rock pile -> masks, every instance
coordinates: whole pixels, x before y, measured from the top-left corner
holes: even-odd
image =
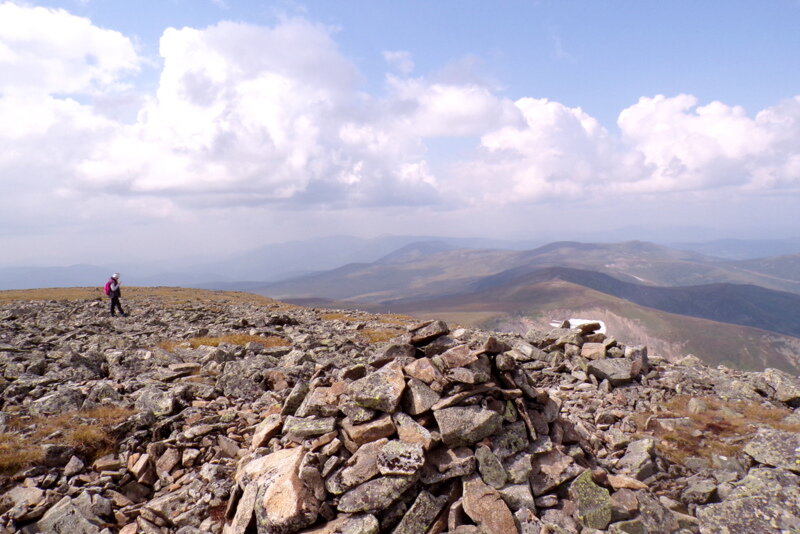
[[[229,510],[233,517],[225,532],[240,534],[256,529],[261,533],[310,532],[316,533],[355,532],[366,534],[380,532],[539,533],[545,528],[605,530],[615,520],[611,531],[626,532],[633,528],[657,528],[650,515],[672,520],[678,528],[678,518],[656,501],[649,503],[650,513],[639,514],[639,501],[632,490],[645,488],[640,481],[654,473],[652,440],[632,441],[619,463],[624,474],[611,475],[596,462],[589,431],[561,416],[561,401],[542,387],[553,378],[542,370],[561,363],[570,354],[592,358],[586,369],[608,389],[631,382],[650,371],[645,348],[626,348],[593,332],[599,325],[583,325],[580,330],[529,336],[529,341],[517,340],[512,345],[493,337],[475,338],[462,329],[452,334],[442,321],[430,321],[410,327],[409,332],[371,357],[368,364],[349,365],[295,385],[278,412],[264,420],[252,445],[253,452],[240,462],[235,476],[236,486]],[[695,525],[687,515],[686,526]],[[584,344],[582,335],[594,341]]]
[[[800,381],[777,370],[750,374],[725,368],[709,369],[692,356],[674,364],[596,332],[597,324],[530,331],[524,336],[460,328],[452,331],[440,320],[399,327],[397,320],[358,312],[338,312],[241,301],[170,304],[159,298],[145,298],[131,304],[136,314],[114,322],[101,317],[103,303],[92,301],[31,301],[0,304],[0,469],[0,532],[100,534],[294,533],[532,533],[793,532],[800,528]],[[7,460],[33,442],[39,454],[14,470]],[[234,344],[181,344],[179,340],[216,339],[238,333],[246,336]],[[106,429],[108,441],[92,449],[98,428]],[[390,333],[391,341],[376,341],[374,332]]]

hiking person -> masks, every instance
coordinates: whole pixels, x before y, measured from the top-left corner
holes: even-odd
[[[119,273],[114,273],[106,284],[104,290],[105,294],[109,296],[111,300],[110,311],[111,316],[115,316],[115,309],[118,309],[121,316],[125,317],[127,315],[123,310],[120,303],[121,292],[119,278],[120,277]]]

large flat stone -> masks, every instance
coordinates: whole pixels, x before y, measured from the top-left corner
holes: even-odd
[[[601,380],[607,379],[611,385],[617,387],[631,382],[634,376],[632,367],[633,362],[625,358],[608,358],[590,362],[587,367],[587,371]]]
[[[760,428],[756,434],[745,447],[744,451],[759,463],[781,468],[800,473],[800,433],[782,431],[769,428]]]
[[[349,384],[347,388],[347,393],[352,400],[363,407],[390,413],[396,411],[403,392],[406,387],[405,378],[402,370],[398,364],[390,363],[379,370]]]
[[[762,468],[754,468],[739,482],[723,502],[699,507],[696,514],[700,522],[700,533],[705,534],[719,533],[734,534],[746,534],[776,532],[797,532],[800,527],[800,476],[780,469]]]
[[[416,476],[402,476],[390,476],[377,478],[364,483],[342,495],[337,508],[341,512],[349,513],[364,512],[373,512],[383,510],[388,507],[416,482]]]
[[[470,406],[462,407],[458,406],[434,411],[434,416],[445,444],[451,447],[465,446],[474,444],[484,438],[496,433],[501,428],[502,418],[497,412],[477,406]]]

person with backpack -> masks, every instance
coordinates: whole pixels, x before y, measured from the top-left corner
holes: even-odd
[[[123,310],[120,303],[121,292],[119,278],[120,277],[119,273],[114,273],[105,285],[104,290],[105,294],[110,297],[111,301],[110,308],[110,312],[111,316],[115,316],[115,309],[118,309],[121,316],[126,317],[127,315]]]

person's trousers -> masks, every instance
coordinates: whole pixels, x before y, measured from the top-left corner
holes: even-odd
[[[111,297],[110,312],[110,313],[113,317],[115,314],[115,309],[118,309],[121,315],[125,315],[125,313],[122,308],[120,302],[120,298],[118,297]]]

